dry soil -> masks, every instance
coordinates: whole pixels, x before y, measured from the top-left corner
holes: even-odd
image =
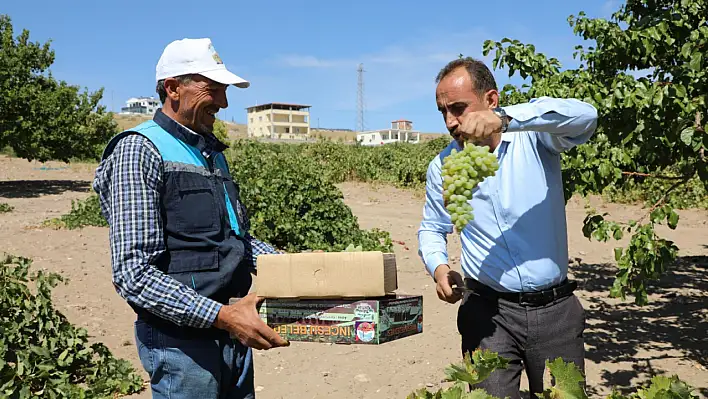
[[[579,281],[578,294],[587,312],[586,363],[589,392],[593,397],[607,396],[612,386],[623,387],[644,383],[655,374],[676,374],[697,388],[703,397],[708,397],[708,276],[708,214],[703,211],[680,211],[680,227],[674,231],[661,227],[660,233],[680,246],[680,259],[667,276],[651,288],[650,306],[641,307],[607,297],[613,278],[613,243],[590,242],[580,234],[586,202],[574,199],[567,206],[572,277]],[[292,398],[405,398],[409,392],[427,385],[432,391],[441,386],[445,367],[460,360],[459,339],[455,325],[457,305],[449,305],[437,299],[434,285],[416,254],[416,230],[420,221],[423,200],[420,194],[389,187],[355,183],[340,184],[346,200],[364,228],[378,227],[388,230],[394,239],[399,268],[399,292],[424,295],[424,330],[421,334],[378,346],[338,345],[294,342],[291,347],[256,353],[256,382],[259,399]],[[134,314],[112,288],[107,228],[90,227],[69,232],[37,227],[45,220],[65,213],[71,208],[71,200],[88,197],[95,164],[38,163],[0,156],[0,201],[14,205],[14,211],[0,214],[0,251],[33,258],[35,267],[57,272],[69,278],[69,283],[55,288],[55,305],[73,322],[88,329],[92,339],[104,342],[117,356],[128,359],[142,372],[136,353],[132,327]],[[594,198],[590,204],[620,220],[639,217],[644,211],[639,207],[604,203]],[[451,235],[449,248],[454,266],[458,267],[459,241]],[[133,397],[150,398],[149,389]]]

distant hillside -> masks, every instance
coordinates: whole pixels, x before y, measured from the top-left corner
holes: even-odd
[[[152,118],[151,116],[137,115],[114,114],[114,118],[118,125],[120,130],[124,130],[135,126]],[[230,139],[245,138],[247,137],[247,126],[243,124],[238,124],[224,121],[228,129]]]
[[[356,140],[356,132],[348,130],[328,130],[311,128],[311,136],[315,139],[323,138],[346,143],[354,143]],[[147,120],[151,119],[151,116],[114,114],[114,118],[118,124],[120,131],[137,125]],[[233,140],[238,139],[247,138],[247,125],[224,121],[227,126],[229,133],[229,138]],[[421,133],[421,141],[428,141],[436,138],[441,137],[442,133]]]

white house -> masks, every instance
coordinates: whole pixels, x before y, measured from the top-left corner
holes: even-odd
[[[420,132],[412,130],[412,122],[407,120],[397,120],[391,122],[391,128],[379,130],[362,132],[357,134],[357,142],[365,146],[376,146],[385,144],[398,142],[419,143],[420,141]]]
[[[154,114],[157,109],[161,106],[160,100],[153,97],[134,97],[126,101],[126,106],[121,108],[121,114],[143,114],[150,115]]]

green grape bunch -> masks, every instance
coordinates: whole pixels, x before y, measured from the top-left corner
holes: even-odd
[[[350,244],[341,252],[362,252],[363,250],[363,249],[362,245],[354,246],[354,244]]]
[[[445,158],[442,168],[443,186],[443,195],[445,206],[459,234],[473,218],[472,207],[468,201],[472,199],[472,191],[487,177],[494,176],[499,166],[496,156],[490,152],[488,146],[479,146],[469,143],[465,143],[464,148],[460,151],[453,149],[450,155]]]

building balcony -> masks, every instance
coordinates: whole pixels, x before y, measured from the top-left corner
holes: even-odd
[[[305,127],[309,127],[309,123],[307,122],[298,122],[278,121],[274,121],[273,120],[272,125],[277,126],[288,126]]]

